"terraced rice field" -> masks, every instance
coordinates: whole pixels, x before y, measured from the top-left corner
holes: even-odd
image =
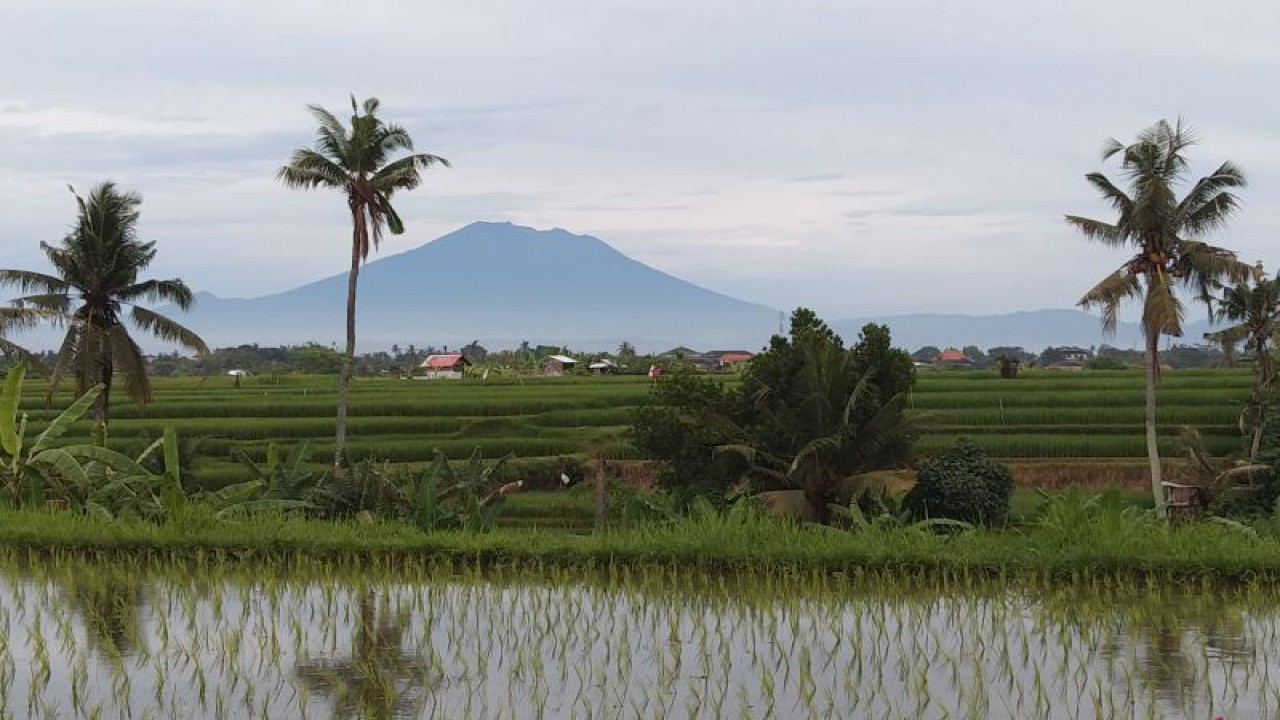
[[[553,476],[566,459],[600,449],[619,459],[641,459],[625,439],[633,409],[648,396],[649,379],[588,377],[447,381],[357,379],[352,393],[350,432],[352,456],[400,463],[426,460],[436,448],[457,459],[479,447],[488,459],[512,453],[521,472]],[[1027,373],[1011,381],[989,372],[923,373],[909,403],[923,430],[917,448],[923,454],[937,451],[964,434],[1019,467],[1080,465],[1091,469],[1100,465],[1138,467],[1145,453],[1142,425],[1143,379],[1139,372]],[[113,407],[112,442],[118,446],[140,445],[142,436],[156,437],[165,425],[174,425],[198,456],[196,472],[203,485],[218,486],[244,478],[229,452],[234,447],[262,459],[270,443],[289,445],[308,438],[318,469],[331,451],[336,380],[332,376],[247,377],[237,390],[229,377],[157,379],[155,402],[142,409],[120,399]],[[1240,446],[1236,419],[1252,380],[1248,370],[1184,370],[1165,373],[1160,398],[1161,437],[1166,455],[1173,455],[1176,435],[1184,425],[1200,430],[1212,452],[1224,453]],[[44,408],[41,388],[31,382],[25,402],[37,430],[54,412]],[[66,439],[71,442],[88,440],[87,421]]]

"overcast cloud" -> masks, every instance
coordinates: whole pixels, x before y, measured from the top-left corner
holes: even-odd
[[[161,245],[155,274],[182,276],[195,288],[226,296],[260,296],[343,270],[347,254],[345,205],[337,195],[288,191],[273,181],[274,170],[313,134],[307,102],[342,110],[348,93],[382,98],[386,117],[408,126],[419,146],[455,163],[398,203],[410,232],[385,243],[383,253],[403,251],[474,220],[505,220],[596,235],[637,259],[714,289],[777,307],[809,305],[832,317],[909,311],[992,312],[1072,305],[1085,288],[1120,262],[1119,252],[1088,245],[1061,222],[1064,211],[1107,217],[1081,176],[1101,166],[1097,152],[1107,135],[1127,139],[1159,117],[1185,116],[1203,136],[1192,158],[1199,173],[1230,157],[1245,167],[1251,180],[1242,214],[1218,241],[1275,269],[1280,228],[1280,55],[1280,4],[1266,0],[1214,4],[1161,1],[987,2],[509,1],[218,2],[6,0],[1,5],[0,82],[0,267],[38,266],[38,241],[56,241],[72,218],[68,191],[109,177],[144,193],[143,234]]]

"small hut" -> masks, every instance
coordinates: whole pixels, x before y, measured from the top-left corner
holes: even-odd
[[[417,377],[424,379],[460,379],[464,376],[465,370],[472,363],[461,353],[429,354],[419,367],[424,372]]]
[[[565,355],[553,354],[546,357],[542,360],[541,367],[542,374],[549,376],[560,376],[566,373],[571,372],[577,367],[578,361],[571,357]]]

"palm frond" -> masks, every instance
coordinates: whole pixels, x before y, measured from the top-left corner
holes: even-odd
[[[23,296],[12,300],[13,305],[27,312],[32,313],[42,319],[48,319],[56,322],[61,320],[70,313],[72,302],[70,296],[62,294],[40,294]]]
[[[346,189],[350,183],[350,178],[346,170],[322,154],[310,149],[298,149],[291,157],[289,164],[282,167],[277,171],[276,178],[287,187],[295,189],[312,189],[320,187],[335,189]]]
[[[175,321],[148,309],[136,306],[131,309],[131,320],[142,330],[166,342],[177,344],[203,355],[209,353],[209,349],[206,344],[196,333]]]
[[[14,306],[0,306],[0,338],[8,331],[30,329],[36,327],[41,321],[55,316],[55,313],[42,309],[29,308],[22,305]]]
[[[68,326],[67,331],[57,353],[55,363],[50,372],[47,399],[51,402],[53,397],[57,395],[62,379],[71,374],[76,380],[78,389],[81,384],[81,374],[78,369],[89,353],[80,351],[86,344],[85,339],[85,323],[73,320]],[[86,388],[90,385],[85,384]]]
[[[1084,309],[1098,309],[1102,315],[1104,333],[1111,335],[1115,333],[1118,323],[1118,308],[1126,300],[1140,296],[1142,289],[1139,277],[1121,268],[1105,278],[1084,294],[1077,304]]]
[[[1102,173],[1096,172],[1086,174],[1086,181],[1095,187],[1106,201],[1119,213],[1123,216],[1131,212],[1134,204],[1132,199],[1123,191],[1112,183],[1113,182]]]
[[[371,184],[378,192],[390,193],[399,190],[407,190],[417,188],[421,183],[421,171],[437,166],[451,167],[449,161],[442,157],[425,153],[421,153],[403,157],[388,163],[372,175]]]
[[[1239,206],[1239,199],[1228,190],[1247,186],[1247,181],[1242,170],[1232,162],[1226,161],[1214,173],[1199,180],[1178,205],[1174,221],[1174,226],[1191,235],[1198,235],[1220,229]]]
[[[317,145],[333,159],[346,158],[348,154],[347,141],[348,143],[347,130],[340,120],[332,112],[321,106],[312,104],[307,106],[308,110],[319,125],[317,132]]]
[[[122,302],[134,302],[143,299],[153,303],[160,302],[168,302],[175,305],[184,311],[189,309],[193,302],[193,294],[187,285],[181,279],[170,279],[166,280],[148,280],[122,288],[115,292],[115,296]]]
[[[53,294],[65,294],[71,290],[69,284],[60,278],[37,272],[10,269],[0,270],[0,286],[16,287],[20,292],[27,293],[33,292]]]
[[[1251,335],[1249,326],[1245,324],[1239,324],[1213,332],[1205,333],[1203,337],[1207,341],[1224,347],[1229,346],[1233,347],[1248,339]]]
[[[106,330],[107,343],[110,349],[110,356],[115,370],[121,378],[127,395],[137,404],[144,405],[152,399],[152,390],[146,367],[146,363],[140,348],[129,335],[127,329],[124,325],[117,324]]]
[[[1148,285],[1143,309],[1142,326],[1146,335],[1181,337],[1185,311],[1183,305],[1167,275],[1163,273],[1153,273],[1148,278]]]
[[[1065,222],[1077,228],[1087,239],[1099,242],[1109,246],[1117,247],[1122,246],[1128,241],[1128,234],[1118,226],[1093,219],[1072,215],[1065,215]]]

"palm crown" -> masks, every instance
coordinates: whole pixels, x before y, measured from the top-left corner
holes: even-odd
[[[1230,161],[1222,163],[1213,173],[1198,180],[1182,199],[1176,198],[1176,186],[1182,182],[1189,166],[1184,151],[1195,143],[1194,135],[1180,121],[1174,126],[1162,120],[1141,133],[1133,144],[1126,146],[1111,138],[1104,146],[1103,160],[1118,156],[1130,189],[1127,193],[1098,171],[1085,176],[1119,215],[1113,224],[1070,214],[1065,219],[1088,238],[1110,246],[1131,248],[1135,253],[1122,266],[1083,295],[1079,305],[1101,310],[1106,330],[1115,331],[1118,307],[1126,300],[1145,296],[1142,323],[1146,334],[1180,336],[1185,312],[1176,292],[1180,289],[1191,290],[1199,299],[1207,299],[1223,280],[1238,282],[1248,277],[1249,267],[1237,259],[1234,253],[1193,238],[1223,227],[1240,203],[1232,190],[1246,185],[1242,171]]]
[[[1253,425],[1253,437],[1249,457],[1256,457],[1260,450],[1268,397],[1276,376],[1273,348],[1280,340],[1280,280],[1266,278],[1260,263],[1254,270],[1255,280],[1251,285],[1242,283],[1225,289],[1217,309],[1217,317],[1235,323],[1220,330],[1205,335],[1205,339],[1218,343],[1226,350],[1230,350],[1240,343],[1254,353],[1254,387],[1250,398],[1240,417],[1241,430]]]
[[[57,245],[40,243],[56,274],[19,270],[0,270],[0,285],[12,285],[29,294],[14,300],[20,309],[52,314],[64,319],[68,327],[51,378],[51,392],[55,392],[61,378],[72,375],[80,392],[100,382],[109,388],[115,371],[121,372],[127,394],[138,403],[146,403],[152,396],[142,353],[125,324],[126,316],[136,327],[158,338],[203,353],[209,351],[203,341],[188,328],[137,303],[169,302],[184,310],[192,304],[192,293],[181,280],[138,280],[139,273],[148,267],[156,255],[155,243],[138,240],[137,233],[141,196],[120,189],[109,181],[94,188],[87,197],[77,196],[77,220],[70,233]],[[100,396],[99,421],[106,421],[107,391]]]
[[[328,109],[310,104],[308,109],[319,124],[315,147],[295,150],[288,163],[278,171],[277,178],[288,187],[299,189],[329,188],[345,192],[353,215],[364,215],[358,220],[355,241],[360,260],[366,260],[371,248],[377,248],[385,226],[393,235],[404,232],[404,224],[389,201],[396,191],[414,189],[422,183],[422,170],[437,164],[448,166],[447,159],[425,153],[417,153],[390,160],[399,151],[413,152],[412,140],[404,127],[382,121],[376,114],[381,104],[376,98],[369,98],[358,106],[353,96],[351,126],[347,129]]]

